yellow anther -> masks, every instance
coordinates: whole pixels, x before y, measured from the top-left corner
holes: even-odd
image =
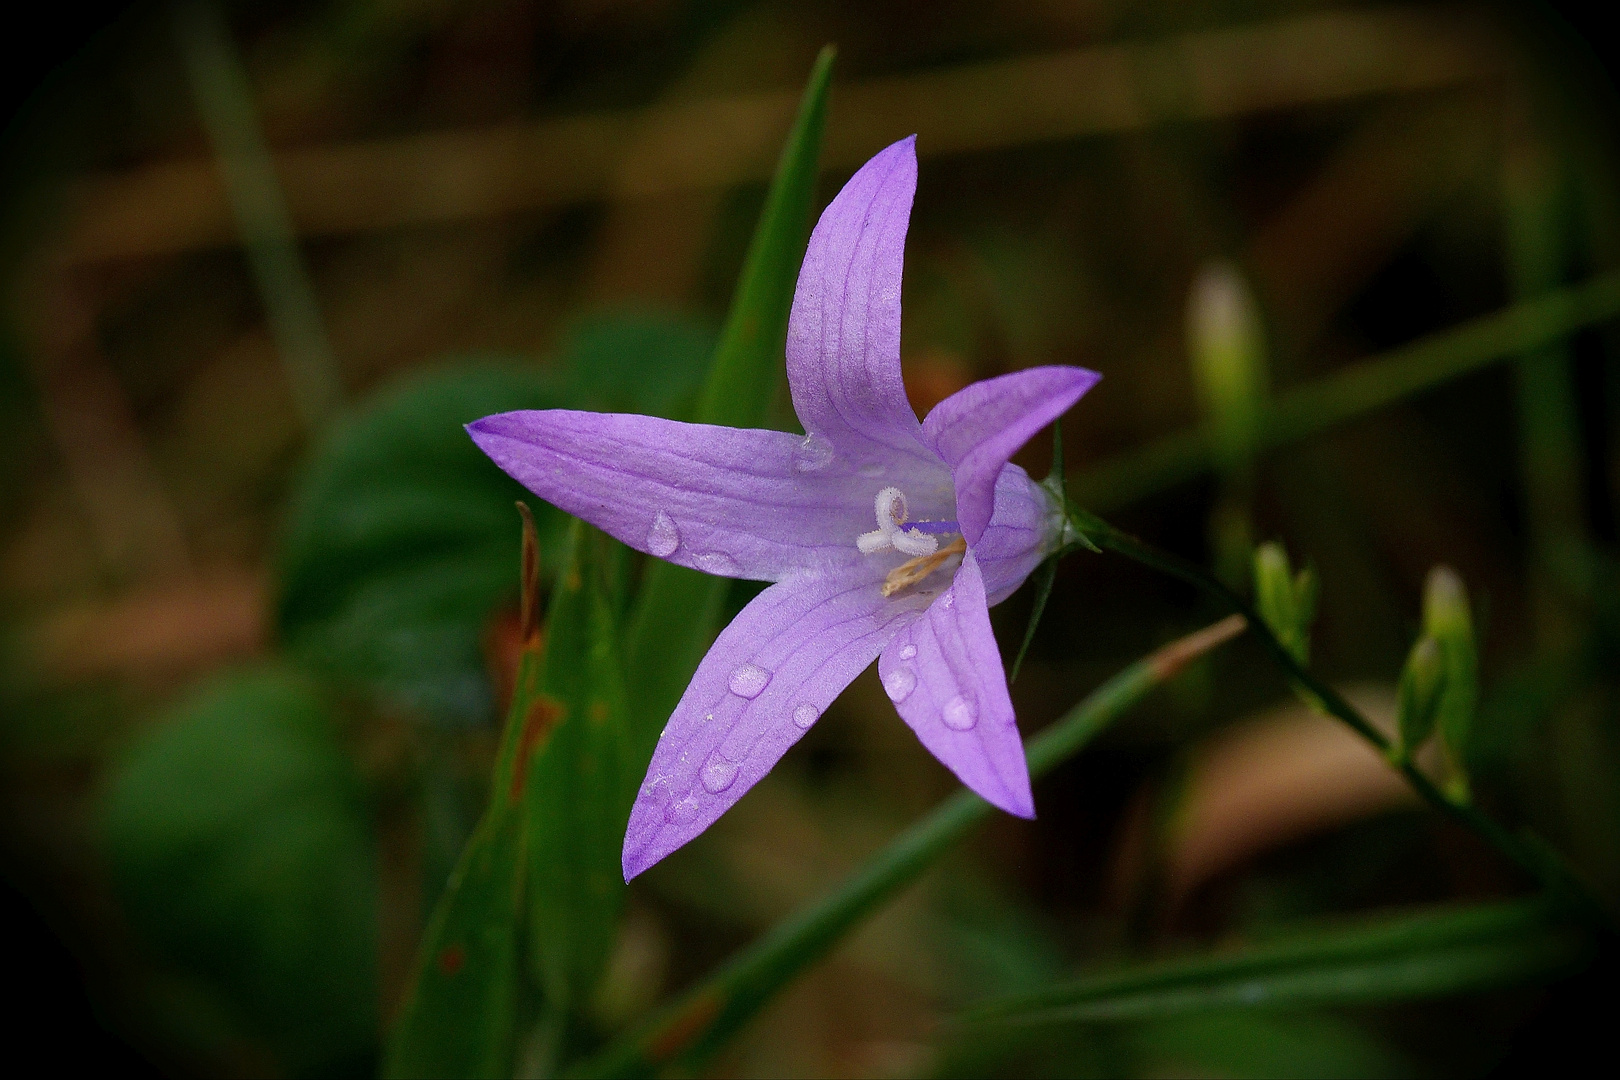
[[[881,589],[882,595],[888,597],[927,578],[951,555],[966,553],[965,539],[959,537],[951,543],[935,552],[914,558],[889,572]]]

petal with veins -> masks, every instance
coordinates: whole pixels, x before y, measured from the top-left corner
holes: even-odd
[[[805,574],[776,583],[753,600],[719,636],[700,665],[662,735],[632,812],[624,846],[623,868],[627,881],[698,835],[752,787],[861,671],[871,663],[905,617],[916,614],[927,598],[913,597],[897,602],[880,596],[880,574]]]
[[[968,551],[951,586],[888,641],[879,658],[879,675],[898,712],[927,748],[967,786],[993,805],[1020,817],[1035,817],[1027,765],[996,642],[990,625],[983,581],[973,551]]]
[[[969,385],[939,403],[923,422],[923,439],[951,466],[957,501],[957,519],[969,544],[975,544],[993,516],[996,481],[1009,458],[1042,428],[1058,418],[1101,378],[1096,372],[1077,367],[1053,366],[1026,369]]]
[[[913,136],[893,144],[868,161],[829,204],[812,233],[795,292],[786,345],[788,377],[795,409],[807,431],[826,436],[842,454],[879,461],[899,455],[925,461],[933,457],[919,442],[919,424],[907,398],[900,368],[901,285],[904,244],[917,177]]]
[[[788,433],[688,424],[640,415],[548,410],[503,413],[468,424],[469,435],[494,461],[535,494],[567,512],[588,521],[636,549],[688,567],[732,577],[777,581],[795,571],[846,564],[858,557],[854,538],[871,526],[872,498],[836,476],[806,476],[795,470],[794,449],[802,440]]]

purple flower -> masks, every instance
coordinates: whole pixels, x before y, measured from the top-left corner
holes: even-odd
[[[811,237],[791,310],[786,352],[793,405],[808,435],[680,423],[646,416],[555,410],[504,413],[469,424],[471,437],[493,460],[537,495],[645,553],[714,574],[771,582],[715,640],[665,727],[631,814],[622,860],[627,881],[695,837],[751,788],[874,658],[886,693],[926,747],[973,791],[1014,815],[1034,817],[1028,770],[987,608],[1010,595],[1060,540],[1063,519],[1052,498],[1008,458],[1096,383],[1098,374],[1077,367],[1038,367],[976,383],[944,400],[919,424],[906,396],[899,367],[902,254],[917,177],[913,137],[886,148],[861,168],[826,209]]]

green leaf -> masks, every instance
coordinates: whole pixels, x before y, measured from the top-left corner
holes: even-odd
[[[525,509],[520,565],[522,651],[511,703],[496,760],[489,802],[429,921],[417,957],[416,968],[389,1044],[383,1072],[388,1077],[451,1076],[488,1077],[511,1075],[519,984],[519,924],[524,887],[529,817],[524,811],[524,792],[532,759],[549,735],[555,714],[539,690],[544,654],[535,624],[538,614],[539,551],[532,520]]]
[[[315,453],[292,500],[279,554],[281,590],[276,611],[280,633],[295,654],[325,674],[369,687],[395,704],[444,722],[483,723],[494,708],[483,648],[493,610],[516,597],[512,569],[519,556],[510,507],[525,492],[482,454],[465,434],[463,424],[493,412],[564,405],[550,375],[534,367],[484,362],[415,376],[387,390],[341,423]],[[540,526],[547,551],[562,525],[562,514],[542,505]]]
[[[1560,917],[1563,913],[1538,899],[1397,916],[1345,927],[1319,929],[1226,954],[1157,962],[1081,978],[1048,990],[989,1003],[965,1014],[959,1022],[966,1027],[1023,1028],[1032,1030],[1055,1025],[1125,1021],[1240,1008],[1279,1008],[1387,1002],[1462,993],[1547,979],[1578,967],[1591,956],[1592,941]]]
[[[297,675],[274,668],[220,675],[143,732],[114,771],[100,815],[104,847],[118,895],[131,922],[159,951],[222,998],[241,1035],[266,1042],[289,1074],[325,1073],[362,1058],[376,1042],[376,865],[368,821],[347,757],[335,738],[333,714],[311,684]]]
[[[1373,1037],[1340,1018],[1323,1015],[1284,1015],[1247,1012],[1188,1015],[1144,1023],[1133,1028],[1126,1037],[1143,1076],[1218,1076],[1236,1078],[1344,1078],[1397,1077],[1413,1075],[1413,1066]]]
[[[498,796],[466,846],[424,934],[414,981],[396,1026],[382,1074],[391,1077],[491,1077],[511,1075],[519,969],[517,936],[523,880],[525,831],[523,815],[508,808]]]
[[[696,418],[699,422],[743,427],[762,425],[783,373],[786,325],[809,231],[834,51],[830,46],[818,56],[770,188],[699,402]],[[635,761],[648,761],[660,729],[710,642],[729,582],[668,563],[649,563],[628,633],[627,660]]]
[[[604,589],[609,538],[577,522],[570,528],[559,580],[553,592],[547,631],[547,653],[535,702],[548,716],[549,735],[530,767],[524,796],[529,835],[530,937],[537,977],[551,1009],[576,1010],[597,982],[614,944],[625,890],[620,853],[635,781],[628,755],[628,736],[616,621]]]

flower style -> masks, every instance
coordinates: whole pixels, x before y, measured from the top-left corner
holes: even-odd
[[[916,180],[914,137],[892,144],[863,166],[829,205],[810,238],[791,311],[786,351],[792,402],[807,435],[681,423],[645,416],[558,410],[512,412],[479,419],[467,428],[478,447],[535,494],[647,554],[717,575],[772,582],[718,635],[664,729],[629,821],[622,859],[627,881],[698,835],[753,786],[874,658],[886,693],[925,746],[970,788],[1008,813],[1034,817],[1029,774],[987,608],[1010,595],[1061,539],[1061,508],[1008,457],[1096,383],[1097,373],[1076,367],[1037,367],[975,383],[939,403],[920,424],[904,391],[899,360],[902,258]]]

